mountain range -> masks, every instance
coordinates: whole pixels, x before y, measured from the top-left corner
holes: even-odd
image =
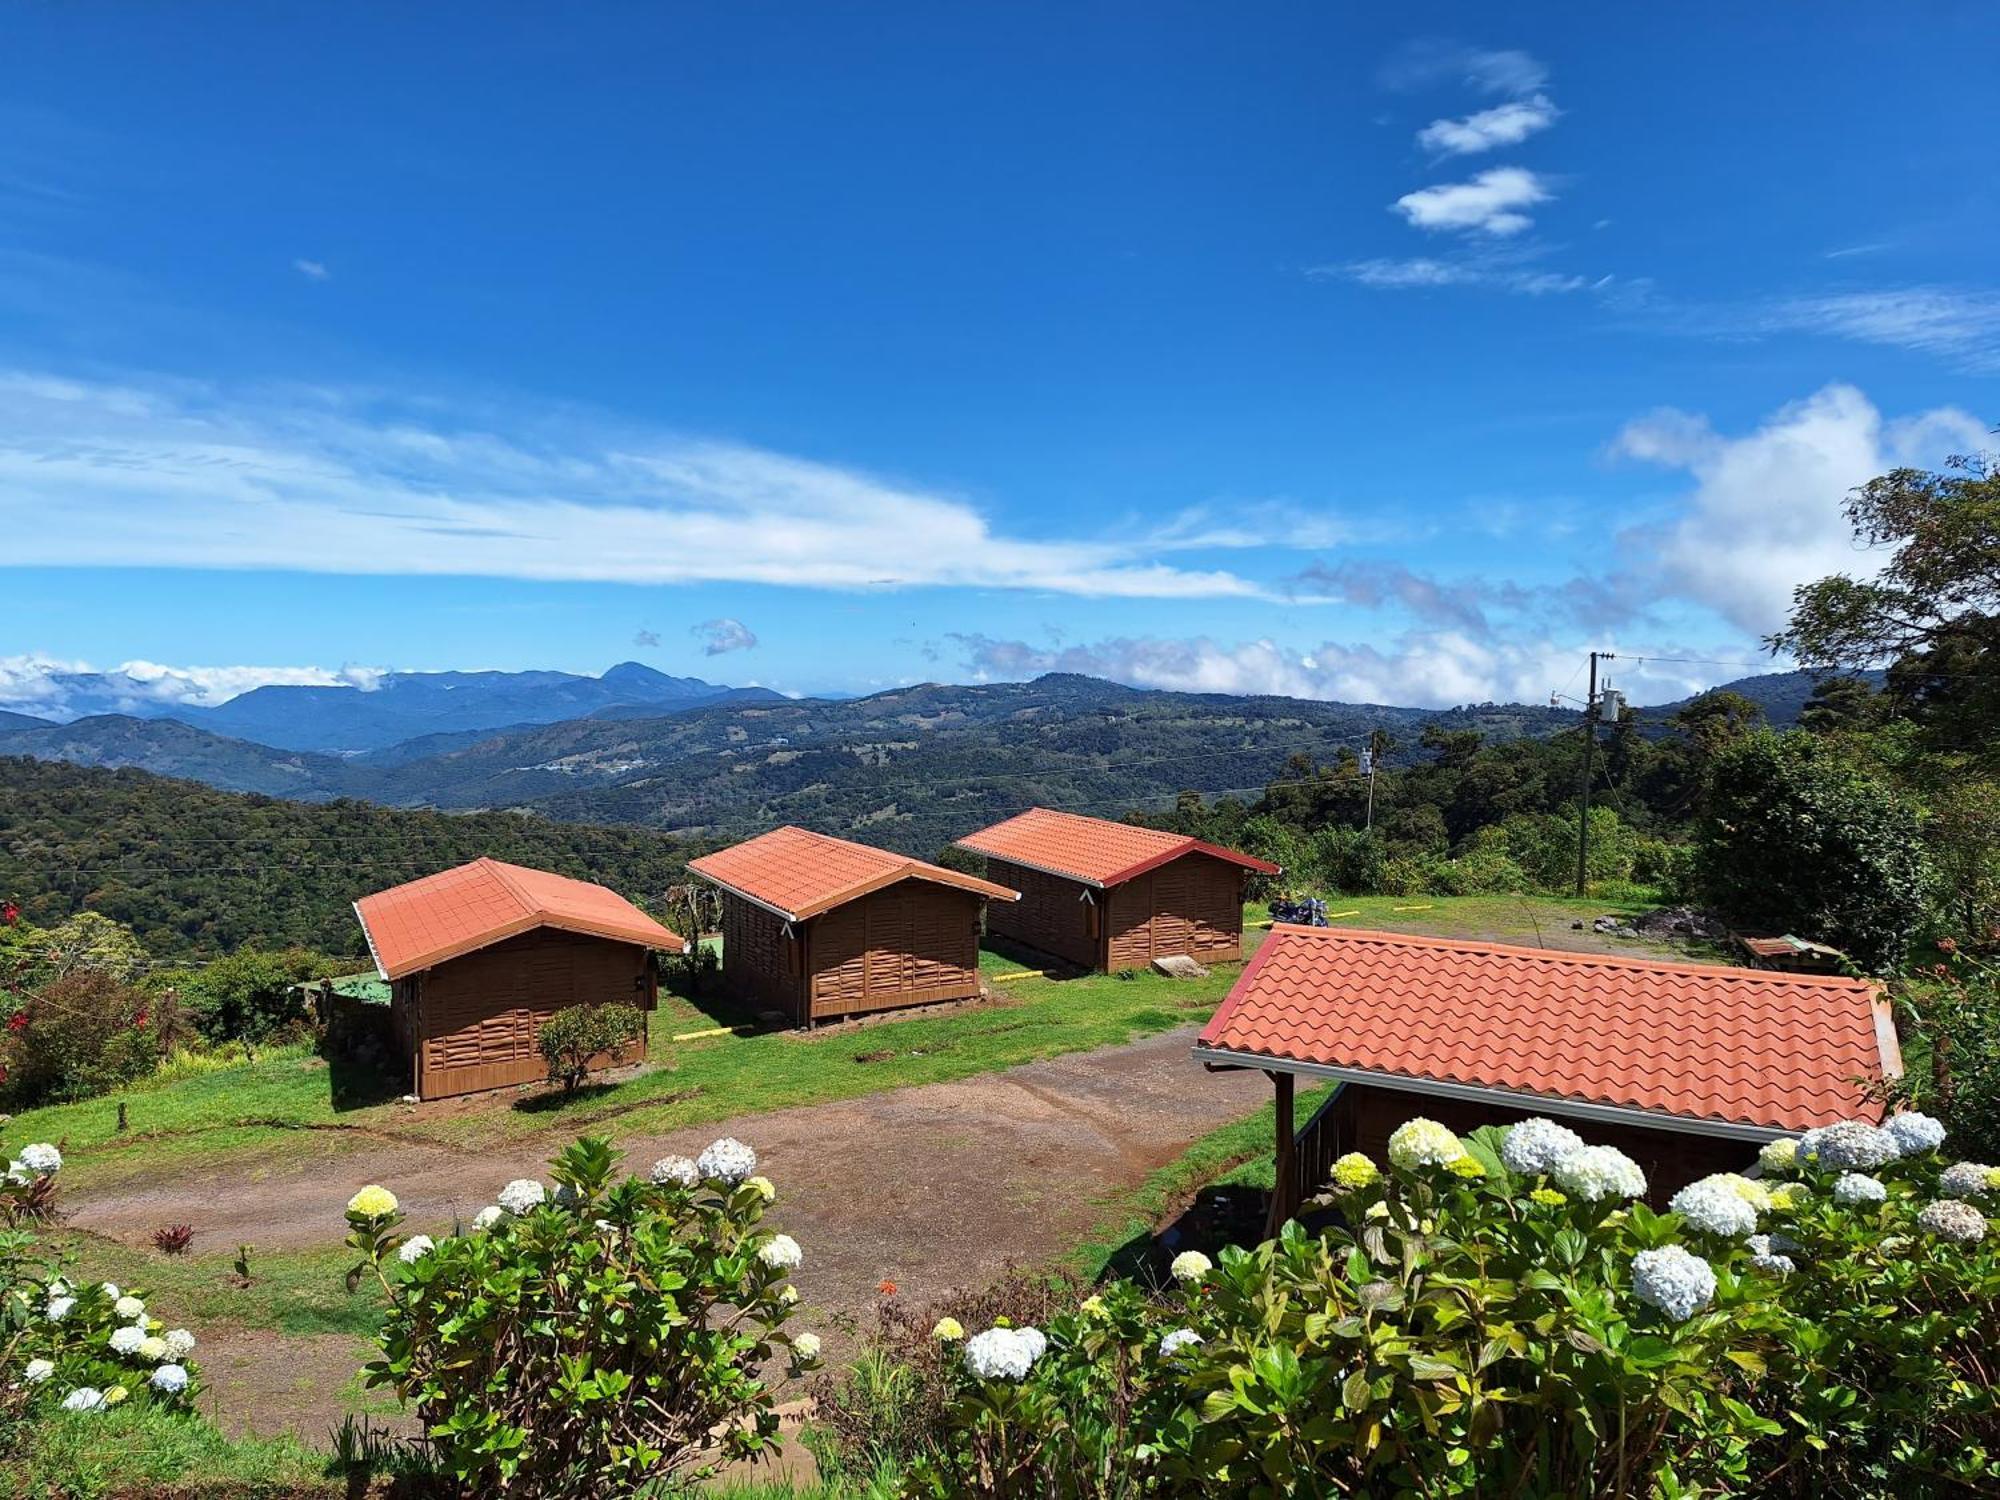
[[[565,822],[621,823],[705,838],[734,837],[790,820],[927,855],[965,830],[1039,802],[1113,814],[1160,804],[1182,791],[1255,793],[1298,753],[1322,763],[1384,731],[1409,758],[1425,728],[1477,729],[1492,739],[1548,734],[1576,724],[1572,709],[1486,704],[1448,710],[1147,690],[1065,673],[1000,685],[922,684],[849,700],[802,699],[667,676],[629,662],[595,679],[560,673],[407,673],[378,687],[262,687],[188,719],[98,713],[61,724],[0,713],[0,753],[100,767],[132,767],[217,787],[313,802],[352,797],[392,806],[462,811],[515,808]],[[1812,687],[1810,674],[1779,672],[1726,685],[1765,705],[1773,723],[1791,723]],[[1681,705],[1645,709],[1655,724]]]

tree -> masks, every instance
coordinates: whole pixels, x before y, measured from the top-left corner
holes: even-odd
[[[586,1079],[593,1059],[610,1054],[645,1035],[644,1015],[634,1007],[623,1004],[569,1006],[555,1012],[538,1030],[537,1043],[547,1065],[549,1082],[560,1084],[565,1094],[574,1093]]]
[[[1933,883],[1916,814],[1896,791],[1843,756],[1836,743],[1807,734],[1759,732],[1726,750],[1712,763],[1696,838],[1695,881],[1702,895],[1735,923],[1786,931],[1841,947],[1872,972],[1892,972],[1900,966],[1928,908]]]
[[[1942,473],[1901,467],[1854,490],[1843,508],[1859,543],[1889,552],[1887,563],[1872,579],[1836,574],[1797,588],[1789,625],[1767,639],[1773,651],[1788,651],[1806,665],[1836,668],[1891,663],[1887,688],[1898,709],[1928,725],[1941,747],[2000,757],[1993,726],[2000,721],[2000,471],[1991,455],[1952,458]]]
[[[1865,679],[1842,674],[1823,678],[1816,684],[1809,700],[1799,713],[1799,727],[1813,733],[1828,734],[1866,729],[1877,721],[1880,711],[1879,694]]]

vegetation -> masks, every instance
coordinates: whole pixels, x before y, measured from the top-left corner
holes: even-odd
[[[616,1155],[604,1139],[584,1138],[552,1163],[553,1197],[534,1179],[509,1183],[469,1233],[442,1241],[400,1235],[397,1201],[380,1187],[363,1188],[348,1205],[349,1244],[361,1258],[349,1282],[373,1275],[389,1302],[381,1358],[367,1367],[370,1383],[392,1386],[421,1420],[439,1467],[480,1493],[506,1488],[551,1497],[591,1497],[669,1478],[690,1482],[729,1461],[761,1455],[774,1445],[777,1423],[764,1366],[783,1355],[796,1373],[817,1365],[819,1338],[784,1331],[797,1296],[788,1279],[802,1257],[797,1242],[759,1227],[776,1189],[755,1173],[755,1153],[735,1140],[719,1141],[694,1160],[665,1157],[646,1178],[613,1179]]]
[[[547,1065],[549,1082],[560,1084],[565,1094],[574,1094],[588,1075],[594,1058],[611,1055],[647,1034],[644,1014],[633,1006],[621,1004],[587,1005],[564,1007],[550,1016],[537,1032],[537,1045]]]

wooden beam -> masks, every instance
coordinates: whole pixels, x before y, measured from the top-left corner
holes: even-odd
[[[1266,1227],[1267,1237],[1274,1237],[1299,1206],[1300,1194],[1296,1168],[1294,1103],[1295,1079],[1290,1072],[1266,1071],[1274,1085],[1275,1123],[1275,1167],[1274,1190]]]

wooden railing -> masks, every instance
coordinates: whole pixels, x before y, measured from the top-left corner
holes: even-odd
[[[1342,1152],[1343,1144],[1333,1115],[1344,1088],[1345,1084],[1336,1086],[1295,1137],[1293,1149],[1295,1181],[1302,1199],[1315,1193],[1327,1180],[1333,1163]]]

